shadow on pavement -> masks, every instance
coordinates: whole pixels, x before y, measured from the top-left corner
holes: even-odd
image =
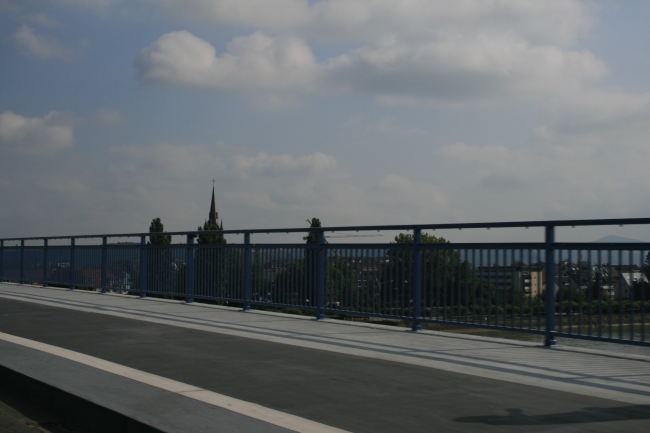
[[[454,422],[475,423],[500,426],[552,425],[555,424],[573,424],[603,422],[617,421],[650,419],[650,405],[634,405],[612,408],[587,408],[577,411],[537,415],[525,415],[520,408],[505,409],[509,415],[499,416],[475,416],[454,418]]]

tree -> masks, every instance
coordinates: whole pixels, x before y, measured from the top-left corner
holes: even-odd
[[[310,232],[307,237],[306,243],[310,244],[314,244],[317,243],[318,239],[318,232]],[[310,222],[310,227],[315,228],[320,228],[321,226],[321,221],[317,218],[314,217]]]
[[[315,299],[315,284],[314,280],[316,273],[315,268],[309,266],[309,261],[303,259],[292,260],[286,264],[286,269],[276,274],[273,283],[274,291],[269,298],[271,302],[313,306]],[[351,300],[358,298],[355,273],[350,264],[330,259],[325,262],[325,308],[331,308],[352,309],[354,303],[348,305],[343,301],[347,299]]]
[[[203,234],[199,234],[197,242],[200,244],[225,244],[227,243],[223,235],[219,233],[207,233]],[[198,227],[197,231],[218,231],[220,230],[217,224],[212,220],[205,220],[203,227]]]
[[[173,294],[177,291],[178,280],[177,275],[178,271],[177,266],[174,262],[172,253],[171,242],[171,235],[150,235],[148,244],[154,247],[147,250],[147,290],[153,292]],[[160,218],[153,218],[149,228],[149,233],[164,233],[164,226]]]
[[[149,236],[150,240],[149,240],[148,244],[159,245],[164,245],[171,244],[171,235],[163,235],[161,236]],[[149,229],[149,233],[164,233],[164,226],[160,218],[154,218],[151,222]]]
[[[235,298],[241,296],[240,292],[243,286],[243,252],[232,248],[213,247],[196,248],[194,268],[195,276],[195,293],[218,298]],[[228,243],[222,233],[200,233],[196,242],[200,245],[224,245]],[[220,230],[215,221],[211,220],[205,220],[203,227],[198,227],[199,232],[216,232]]]
[[[312,305],[316,298],[316,289],[318,284],[317,280],[318,276],[318,252],[316,249],[307,247],[305,250],[305,256],[304,263],[295,270],[302,269],[306,277],[306,287],[303,291],[305,298],[309,299]],[[307,244],[318,244],[318,232],[309,232],[306,241]],[[315,217],[309,222],[311,228],[317,228],[321,227],[321,221]]]
[[[423,305],[431,305],[439,309],[438,312],[442,318],[448,312],[459,311],[465,304],[478,311],[495,305],[505,308],[507,293],[497,297],[494,285],[480,279],[476,276],[473,265],[468,260],[461,260],[459,251],[447,248],[424,248],[422,252],[422,280],[423,286],[422,299]],[[414,254],[411,248],[392,248],[386,250],[386,268],[383,273],[384,282],[383,286],[387,292],[388,305],[384,305],[389,311],[400,314],[400,310],[410,307],[413,290],[413,280]],[[450,244],[448,240],[423,232],[421,241],[423,245],[431,244]],[[395,244],[414,244],[413,234],[400,233],[395,239]],[[518,299],[512,299],[512,305],[519,305]],[[514,296],[521,296],[520,292]]]

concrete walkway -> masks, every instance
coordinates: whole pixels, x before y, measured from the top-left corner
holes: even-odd
[[[650,423],[650,357],[616,354],[572,348],[547,349],[530,343],[430,332],[413,333],[402,328],[328,320],[316,321],[310,318],[255,311],[243,312],[230,308],[80,291],[0,284],[0,332],[122,366],[282,413],[311,422],[314,429],[322,426],[357,432],[391,432],[418,429],[446,431],[534,431],[645,431]],[[4,346],[0,353],[0,364],[10,362],[5,354],[42,349]],[[152,407],[148,419],[156,419],[156,408]],[[14,366],[26,354],[13,356]],[[86,363],[87,374],[98,369]],[[294,431],[306,431],[307,427],[289,428]]]

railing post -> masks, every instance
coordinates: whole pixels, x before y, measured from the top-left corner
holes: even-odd
[[[422,235],[420,229],[414,229],[414,265],[413,288],[413,314],[412,331],[421,331],[422,329],[420,322],[421,314],[421,304],[422,282],[422,256],[421,243]]]
[[[25,241],[21,240],[20,260],[19,277],[19,284],[23,284],[25,283],[24,262],[24,253]]]
[[[101,264],[101,283],[100,281],[101,289],[101,293],[106,293],[107,291],[106,286],[107,288],[107,237],[103,237],[102,241]]]
[[[76,275],[75,268],[75,238],[71,238],[70,264],[70,290],[75,290]]]
[[[545,233],[546,277],[546,297],[545,301],[546,319],[546,325],[545,346],[550,347],[557,345],[555,337],[555,249],[554,245],[555,241],[555,226],[545,226]]]
[[[48,287],[48,270],[49,266],[48,247],[48,239],[44,239],[43,250],[43,287]]]
[[[324,249],[325,241],[324,232],[320,231],[317,235],[317,239],[318,247],[317,251],[316,290],[316,301],[317,313],[316,320],[324,320],[324,311],[325,273],[325,247]]]
[[[141,236],[140,259],[140,298],[146,298],[147,282],[147,263],[146,236]]]
[[[244,250],[244,299],[243,310],[246,311],[250,310],[251,293],[252,275],[251,256],[251,252],[250,233],[245,233],[244,236],[245,249]]]
[[[194,300],[194,247],[193,249],[195,235],[189,234],[187,237],[186,267],[186,302],[191,304]]]
[[[0,282],[4,282],[4,240],[0,240]]]

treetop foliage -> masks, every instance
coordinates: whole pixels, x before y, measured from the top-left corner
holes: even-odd
[[[161,245],[166,244],[171,244],[171,235],[164,235],[160,236],[150,236],[148,244],[152,244],[156,245],[157,244]],[[149,229],[149,233],[164,233],[164,226],[160,218],[154,218],[151,222]]]
[[[199,234],[197,243],[202,244],[226,244],[227,242],[222,234]],[[197,231],[217,231],[220,229],[215,222],[211,220],[205,220],[203,227],[199,226]]]
[[[437,237],[433,235],[426,233],[422,233],[422,243],[427,244],[434,244],[439,243],[437,244],[451,243],[442,237]],[[407,244],[414,243],[414,239],[413,234],[400,233],[400,234],[394,237],[395,243],[402,244]]]
[[[313,244],[317,243],[318,239],[318,235],[317,232],[310,232],[307,237],[306,243],[309,244]],[[311,227],[322,227],[321,225],[321,221],[317,218],[313,217],[311,221]]]

